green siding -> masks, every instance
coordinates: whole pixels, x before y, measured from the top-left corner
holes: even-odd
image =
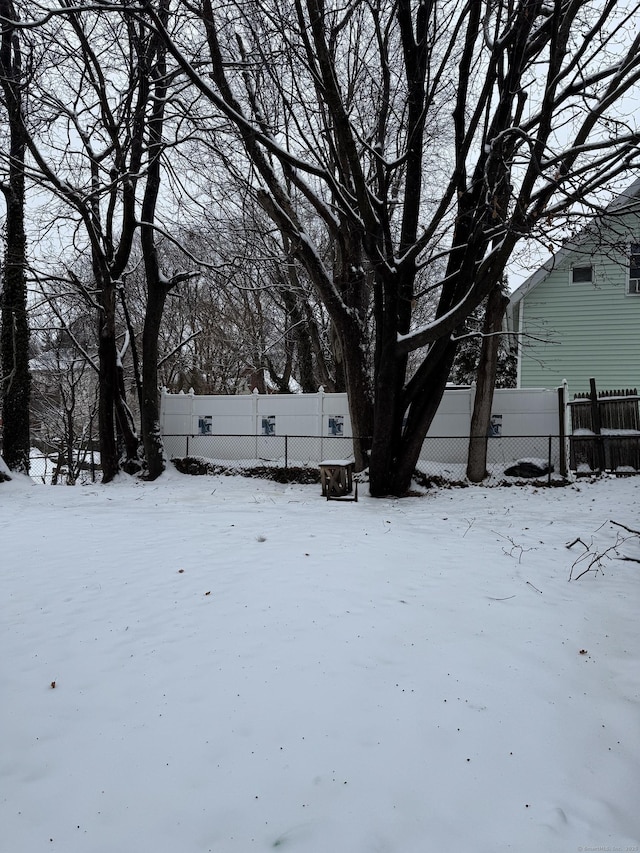
[[[598,251],[595,246],[583,245],[579,253],[564,258],[562,263],[524,297],[519,307],[523,320],[522,328],[526,336],[521,341],[520,387],[556,387],[564,378],[568,381],[570,393],[589,391],[589,378],[595,377],[599,389],[640,387],[640,296],[627,295],[628,263],[625,246],[630,240],[628,231],[624,240],[618,239],[618,247]],[[583,266],[590,263],[594,268],[593,283],[571,284],[571,269],[573,265]],[[639,222],[635,220],[635,233],[640,234]]]

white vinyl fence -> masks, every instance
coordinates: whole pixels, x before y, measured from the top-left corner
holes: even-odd
[[[323,459],[348,457],[352,451],[350,439],[352,433],[346,393],[325,393],[322,389],[316,394],[219,395],[171,394],[164,391],[161,398],[161,426],[167,455],[171,458],[189,455],[225,460],[270,459],[285,455],[292,462],[317,463]],[[508,463],[522,457],[549,458],[549,436],[564,435],[558,389],[499,389],[494,393],[488,463]],[[421,459],[447,463],[465,463],[475,388],[447,388],[422,450]],[[282,442],[274,442],[274,437],[286,437],[286,451],[282,450]],[[276,444],[280,448],[274,455]]]

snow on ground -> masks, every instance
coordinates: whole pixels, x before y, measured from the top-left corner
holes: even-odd
[[[606,523],[610,518],[637,529],[640,478],[612,479],[560,488],[443,489],[403,500],[374,500],[361,493],[359,503],[325,502],[316,486],[289,486],[237,477],[185,477],[174,472],[149,485],[125,478],[108,486],[44,487],[20,479],[0,485],[1,589],[2,610],[0,796],[1,849],[15,853],[245,853],[279,848],[294,853],[478,853],[640,849],[640,665],[638,659],[639,563],[616,559],[570,583],[570,568],[584,546],[564,547],[577,537],[603,551],[625,532]],[[624,542],[618,554],[640,558],[637,540]]]

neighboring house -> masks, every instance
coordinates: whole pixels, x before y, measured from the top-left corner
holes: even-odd
[[[640,388],[640,177],[598,217],[531,276],[512,294],[507,314],[509,330],[519,333],[517,384],[519,388],[554,387],[567,380],[570,394],[589,391],[589,381],[592,376],[601,390]]]

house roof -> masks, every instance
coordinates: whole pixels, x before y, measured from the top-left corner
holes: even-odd
[[[509,313],[512,313],[514,307],[532,290],[539,284],[570,255],[574,253],[582,241],[589,237],[593,230],[594,226],[592,222],[556,252],[540,267],[519,286],[510,296]],[[614,199],[600,216],[594,218],[595,222],[610,213],[620,214],[624,212],[640,212],[640,176],[635,181]],[[624,210],[626,206],[628,210]]]

